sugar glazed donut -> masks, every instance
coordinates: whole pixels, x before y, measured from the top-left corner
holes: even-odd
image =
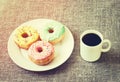
[[[41,65],[45,65],[51,62],[54,58],[54,49],[53,45],[48,42],[42,41],[38,41],[34,43],[33,43],[28,50],[28,55],[32,62],[34,62],[36,64]]]
[[[37,30],[34,29],[34,28],[26,26],[22,27],[21,27],[15,30],[15,35],[14,40],[15,42],[20,48],[27,49],[29,48],[31,44],[35,42],[39,39],[40,39],[39,35],[37,31]]]
[[[63,39],[65,34],[65,30],[64,25],[58,22],[54,21],[52,22],[48,22],[50,23],[46,24],[46,26],[41,29],[40,36],[43,41],[47,41],[53,44],[55,44],[59,42]]]

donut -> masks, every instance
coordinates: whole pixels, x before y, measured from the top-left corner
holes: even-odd
[[[41,28],[41,30],[40,34],[41,40],[51,42],[49,43],[55,44],[61,41],[64,37],[65,33],[65,29],[64,25],[58,22],[54,21],[52,22],[50,22],[45,25],[45,27]]]
[[[45,65],[51,62],[54,58],[54,48],[52,44],[48,42],[42,41],[38,41],[34,43],[33,43],[28,50],[28,55],[31,61],[38,65]]]
[[[37,31],[37,30],[34,29],[34,28],[27,26],[22,26],[24,27],[19,27],[19,28],[15,30],[15,35],[14,40],[15,42],[20,48],[27,49],[31,46],[30,45],[40,39],[39,35]]]

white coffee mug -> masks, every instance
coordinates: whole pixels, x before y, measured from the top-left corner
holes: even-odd
[[[83,32],[80,37],[80,54],[83,59],[89,62],[93,62],[99,59],[101,55],[101,52],[106,52],[110,50],[111,46],[111,44],[110,40],[107,39],[103,39],[103,35],[99,32],[95,30],[88,30],[84,32]],[[105,44],[107,44],[107,47],[105,48],[103,48],[104,43]]]

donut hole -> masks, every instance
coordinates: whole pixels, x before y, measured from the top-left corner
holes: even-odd
[[[23,38],[27,38],[28,36],[28,34],[27,33],[23,33],[22,36]]]
[[[43,50],[42,47],[37,47],[37,50],[40,54]]]
[[[51,27],[48,31],[49,33],[53,33],[54,31]]]

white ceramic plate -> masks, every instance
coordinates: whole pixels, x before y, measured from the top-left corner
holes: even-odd
[[[74,46],[74,41],[73,36],[69,29],[66,27],[64,28],[66,29],[65,38],[62,40],[63,41],[55,45],[55,57],[53,61],[49,64],[44,66],[40,66],[35,64],[28,58],[27,54],[27,50],[21,49],[16,45],[13,39],[13,38],[15,31],[13,31],[9,38],[8,45],[8,52],[10,57],[13,61],[14,63],[23,68],[27,70],[34,71],[45,71],[53,69],[59,66],[65,62],[70,56],[73,50]],[[55,20],[43,19],[34,19],[36,20],[29,21],[24,23],[18,27],[18,28],[22,26],[31,26],[36,28],[34,29],[37,29],[39,33],[40,28],[44,27],[45,24],[49,22],[54,21]]]

